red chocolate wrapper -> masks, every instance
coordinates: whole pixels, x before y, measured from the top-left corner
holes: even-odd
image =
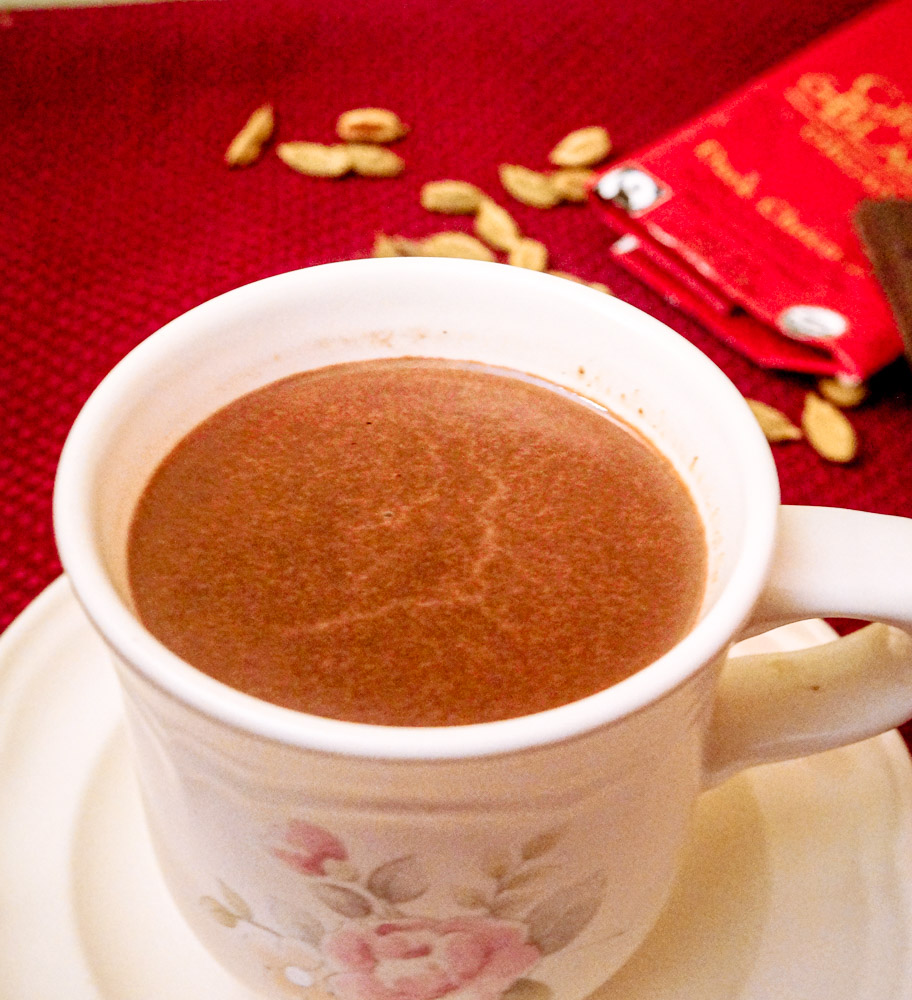
[[[599,173],[592,202],[611,228],[622,234],[612,249],[616,260],[754,361],[767,367],[863,380],[902,354],[903,344],[887,302],[853,227],[852,214],[862,198],[912,198],[912,95],[912,0],[894,0],[847,24],[765,74],[678,131]]]

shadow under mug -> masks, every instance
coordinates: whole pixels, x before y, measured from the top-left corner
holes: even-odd
[[[82,606],[113,652],[148,823],[165,880],[184,917],[210,951],[244,982],[267,995],[329,1000],[537,1000],[582,998],[617,970],[644,939],[668,898],[695,801],[702,790],[751,764],[798,756],[879,734],[912,714],[912,521],[837,509],[780,507],[776,474],[768,446],[740,394],[705,356],[662,324],[621,301],[557,277],[494,264],[442,259],[386,259],[329,264],[268,278],[204,303],[145,340],[106,377],[79,414],[61,456],[54,497],[55,530],[62,562]],[[258,701],[195,671],[156,641],[133,615],[126,575],[126,539],[133,508],[152,471],[179,439],[213,411],[244,393],[295,372],[345,362],[402,355],[476,361],[537,375],[602,403],[653,441],[678,469],[701,511],[710,555],[707,594],[698,624],[672,650],[625,681],[585,699],[525,718],[437,729],[377,727],[319,718]],[[732,642],[788,621],[831,614],[883,622],[815,650],[726,660]]]

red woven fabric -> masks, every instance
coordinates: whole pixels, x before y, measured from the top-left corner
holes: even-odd
[[[3,349],[0,554],[0,628],[60,572],[51,534],[50,503],[53,472],[66,431],[89,392],[120,357],[163,323],[205,299],[251,280],[305,265],[368,254],[375,230],[417,235],[446,227],[419,207],[417,193],[424,180],[464,177],[499,195],[496,166],[505,160],[542,168],[551,145],[573,127],[604,122],[620,151],[630,151],[693,115],[743,81],[868,5],[860,0],[689,0],[655,0],[648,6],[580,0],[452,0],[349,0],[345,2],[227,0],[118,8],[0,14],[0,331]],[[865,454],[853,468],[829,467],[801,443],[777,450],[784,500],[912,515],[912,377],[899,363],[877,379],[873,402],[855,415]],[[251,110],[268,99],[277,107],[280,137],[332,141],[335,117],[350,106],[381,105],[395,108],[414,130],[397,148],[409,165],[398,180],[312,180],[293,174],[271,154],[250,170],[228,171],[220,161],[225,146]],[[566,206],[544,213],[506,200],[527,233],[548,243],[555,267],[609,283],[620,296],[654,314],[703,348],[745,392],[798,416],[807,381],[757,370],[610,263],[610,236],[587,208]]]

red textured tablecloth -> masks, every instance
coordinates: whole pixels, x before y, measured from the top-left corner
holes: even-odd
[[[544,168],[547,150],[570,129],[599,122],[610,128],[617,153],[632,150],[687,119],[750,77],[870,4],[857,0],[655,0],[650,5],[568,0],[409,0],[321,0],[225,0],[126,7],[0,14],[0,334],[2,342],[0,485],[0,629],[60,572],[52,538],[50,504],[53,474],[64,437],[82,402],[111,366],[139,341],[187,308],[238,285],[296,267],[369,254],[375,230],[418,235],[449,225],[418,207],[418,189],[426,180],[460,176],[498,193],[497,164],[513,162]],[[826,464],[803,444],[776,450],[785,502],[838,505],[912,517],[912,374],[899,362],[876,378],[872,401],[853,416],[862,441],[862,458],[850,469]],[[336,115],[352,106],[377,105],[395,108],[414,130],[398,147],[409,167],[399,180],[313,180],[293,174],[273,155],[249,170],[229,172],[220,160],[226,145],[251,110],[266,100],[275,103],[281,137],[332,141]],[[607,252],[612,238],[586,207],[565,206],[545,213],[509,202],[525,232],[549,244],[555,267],[608,283],[620,296],[665,321],[705,351],[744,392],[798,416],[808,381],[762,371],[735,354],[612,263]]]

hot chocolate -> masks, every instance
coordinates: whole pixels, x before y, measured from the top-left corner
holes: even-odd
[[[628,426],[575,394],[516,373],[465,363],[402,358],[337,366],[296,375],[254,391],[215,413],[185,437],[157,469],[137,505],[128,544],[129,576],[137,612],[149,631],[196,668],[256,697],[313,714],[359,722],[401,726],[459,725],[525,715],[574,701],[623,679],[664,653],[691,629],[701,604],[706,572],[704,529],[690,495],[667,459]]]

